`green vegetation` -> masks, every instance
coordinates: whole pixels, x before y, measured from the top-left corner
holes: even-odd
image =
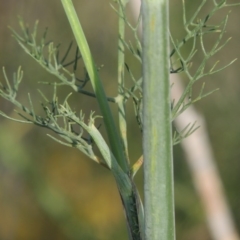
[[[224,1],[213,1],[213,7],[203,19],[199,16],[206,2],[203,0],[192,16],[188,18],[186,13],[185,4],[183,0],[183,22],[186,35],[181,41],[175,40],[170,33],[170,42],[169,44],[168,1],[144,1],[141,14],[135,26],[128,20],[126,12],[127,1],[117,0],[111,5],[117,13],[119,18],[119,26],[117,79],[118,87],[116,97],[107,96],[104,89],[98,68],[91,53],[82,27],[71,0],[61,0],[62,4],[74,35],[77,45],[75,56],[72,60],[66,61],[73,45],[71,43],[62,56],[60,52],[60,47],[52,42],[47,42],[47,29],[39,40],[37,35],[39,22],[35,22],[32,33],[22,19],[19,20],[22,35],[12,29],[13,35],[24,51],[29,55],[44,69],[58,79],[56,82],[43,82],[53,87],[53,93],[50,99],[43,92],[39,91],[42,98],[43,115],[37,114],[30,94],[28,94],[28,107],[21,103],[17,96],[20,84],[23,78],[23,72],[20,67],[10,80],[4,68],[3,71],[6,84],[1,86],[0,95],[18,108],[17,112],[22,119],[14,118],[2,112],[2,116],[18,122],[32,124],[51,130],[55,135],[48,135],[62,145],[76,148],[92,160],[109,169],[114,176],[126,215],[129,239],[162,239],[171,240],[175,239],[173,170],[172,147],[191,134],[197,129],[194,123],[190,123],[181,131],[172,130],[172,122],[185,110],[192,104],[209,95],[213,91],[205,92],[204,83],[198,93],[193,93],[193,87],[196,82],[204,77],[217,73],[232,64],[234,60],[224,66],[217,68],[218,61],[208,69],[207,64],[210,58],[220,51],[229,40],[223,41],[223,37],[225,33],[228,15],[218,24],[212,25],[211,20],[219,10],[240,4],[228,4]],[[143,158],[134,161],[130,161],[127,137],[128,129],[126,110],[127,101],[132,101],[139,130],[143,135]],[[101,112],[101,116],[96,115],[93,109],[87,119],[82,111],[76,112],[69,102],[72,93],[68,94],[61,103],[58,98],[58,89],[63,86],[68,87],[75,92],[96,98]],[[184,72],[188,78],[188,83],[180,99],[176,102],[170,100],[170,91],[169,74],[175,74]],[[144,160],[144,208],[134,181],[134,177]],[[142,65],[142,76],[137,79],[125,59],[126,52],[130,52],[138,63]],[[202,51],[203,57],[198,67],[191,67],[198,48]],[[117,103],[118,111],[119,127],[115,121],[110,106]],[[125,39],[125,26],[133,32],[134,44]],[[205,36],[211,34],[218,37],[211,47],[205,41]],[[78,77],[76,71],[80,60],[84,62],[83,77]],[[139,40],[138,33],[141,17],[143,26],[143,42]],[[95,124],[99,120],[103,125],[108,137],[104,138],[100,131],[100,125]],[[190,52],[186,55],[184,48],[188,44],[192,45]],[[85,90],[90,83],[93,91]],[[126,83],[126,75],[132,80]]]

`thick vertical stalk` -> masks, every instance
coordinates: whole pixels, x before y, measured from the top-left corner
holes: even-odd
[[[143,26],[143,143],[144,165],[144,181],[145,215],[145,240],[175,240],[174,210],[173,175],[172,148],[170,98],[169,69],[169,56],[168,51],[169,47],[168,20],[168,0],[142,0]]]

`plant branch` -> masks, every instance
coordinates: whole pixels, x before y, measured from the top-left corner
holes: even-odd
[[[118,97],[119,95],[120,99],[118,102],[118,110],[119,126],[121,139],[123,146],[125,156],[129,163],[128,143],[127,138],[127,130],[126,113],[125,106],[126,102],[124,97],[125,95],[125,82],[124,84],[125,78],[124,70],[125,68],[125,53],[123,41],[125,37],[125,21],[123,17],[123,16],[127,2],[127,1],[124,2],[120,0],[118,0],[119,9],[118,14],[119,17],[118,22],[119,31],[118,48]]]

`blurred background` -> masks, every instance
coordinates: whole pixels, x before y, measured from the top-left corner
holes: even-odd
[[[127,239],[127,233],[124,216],[120,200],[113,177],[107,170],[94,163],[77,150],[60,145],[45,135],[50,132],[36,126],[17,123],[0,117],[0,240],[41,240],[52,239],[57,240],[94,239],[104,240],[111,239]],[[38,18],[39,22],[39,36],[48,26],[49,30],[47,39],[61,44],[63,52],[74,38],[69,27],[66,17],[60,2],[56,0],[20,0],[0,0],[0,66],[4,66],[10,78],[20,65],[24,71],[24,78],[18,94],[18,99],[27,105],[27,93],[31,93],[36,112],[41,113],[40,96],[36,89],[41,89],[47,96],[52,97],[52,87],[37,83],[41,81],[57,81],[54,77],[50,75],[28,56],[24,52],[11,35],[10,26],[20,33],[17,15],[22,16],[31,29]],[[240,180],[240,85],[238,73],[240,65],[239,61],[221,72],[205,79],[207,90],[221,89],[197,103],[195,107],[205,116],[209,135],[226,196],[237,228],[240,233],[240,197],[238,184]],[[110,6],[109,1],[99,1],[80,0],[74,2],[97,66],[104,65],[100,73],[107,93],[111,96],[116,96],[117,58],[117,16]],[[194,187],[191,174],[180,145],[174,147],[174,159],[176,218],[177,240],[207,240],[211,239],[202,205]],[[227,63],[240,55],[239,43],[240,39],[239,25],[240,19],[240,7],[231,9],[227,30],[226,37],[233,37],[231,41],[214,60],[220,59],[222,63]],[[131,160],[135,161],[141,154],[141,136],[134,115],[132,105],[128,104],[127,109],[129,125],[128,136]],[[182,12],[181,1],[170,0],[170,14],[171,30],[174,36],[180,39],[184,36],[182,25]],[[88,115],[91,109],[99,112],[98,107],[94,99],[74,93],[69,102],[74,108],[83,110]],[[0,109],[11,116],[17,116],[12,105],[0,98]],[[127,62],[136,75],[140,76],[140,66],[135,64],[135,60],[127,53]],[[64,99],[71,89],[64,87],[58,89],[59,100]],[[189,1],[187,5],[189,14],[193,12],[201,1]],[[136,183],[142,193],[143,176],[141,171],[136,178]],[[214,19],[219,22],[227,11],[218,14]],[[206,5],[202,13],[203,18],[211,6]],[[202,59],[197,55],[195,65]],[[79,75],[83,74],[80,62]],[[126,37],[132,39],[129,30]],[[0,73],[0,82],[5,80]],[[116,113],[116,105],[111,107]],[[132,15],[129,8],[129,19]]]

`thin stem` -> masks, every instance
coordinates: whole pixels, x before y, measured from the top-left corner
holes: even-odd
[[[125,92],[124,81],[125,57],[124,46],[123,42],[125,35],[125,21],[123,17],[123,16],[125,9],[126,3],[122,3],[121,0],[119,2],[119,18],[118,23],[119,29],[118,50],[118,95],[122,97],[118,103],[118,110],[119,122],[120,134],[124,150],[124,152],[125,156],[129,163],[128,147],[127,136],[127,126],[126,117],[124,93]]]

